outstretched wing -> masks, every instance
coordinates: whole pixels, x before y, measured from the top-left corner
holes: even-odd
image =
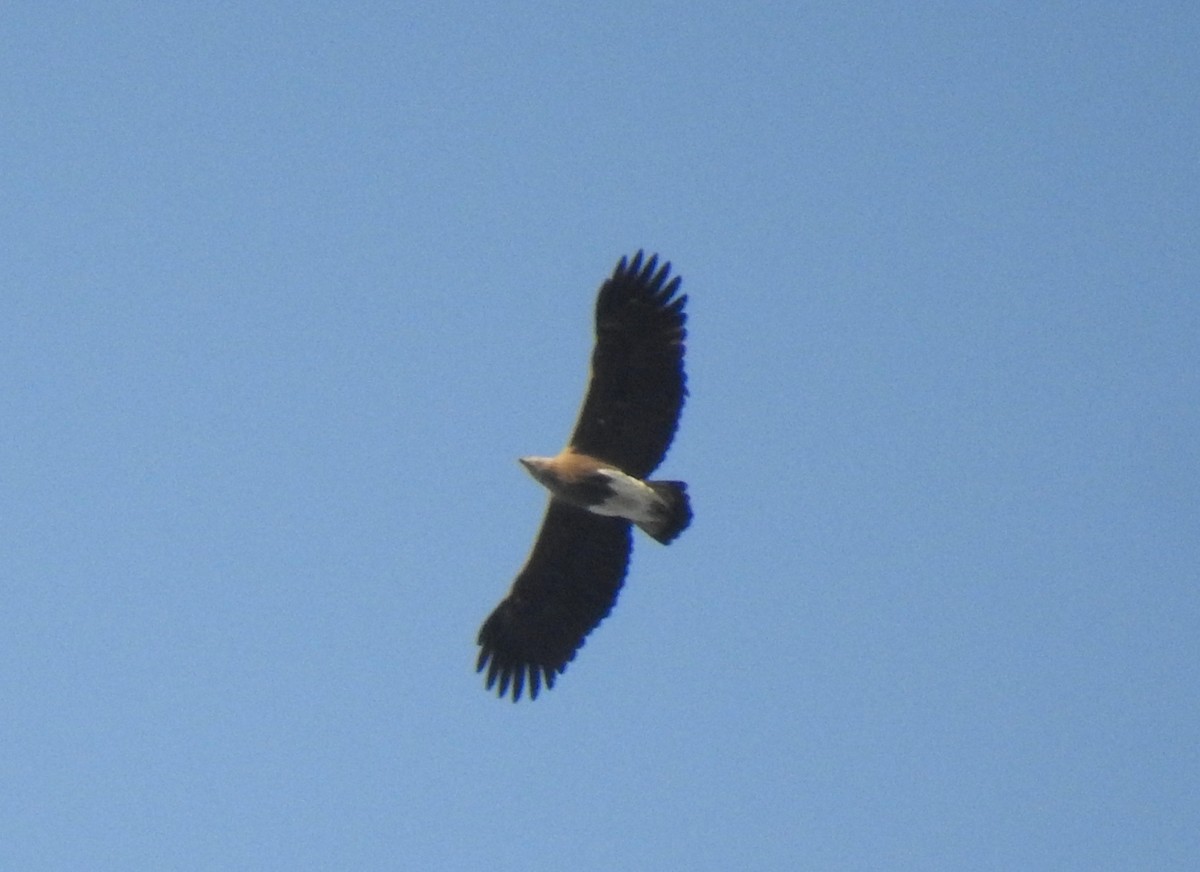
[[[658,267],[656,254],[644,262],[641,250],[629,262],[623,257],[608,280],[600,287],[596,307],[596,343],[592,358],[590,383],[569,445],[576,451],[608,462],[634,477],[645,479],[661,462],[673,438],[686,393],[683,363],[686,336],[684,307],[687,295],[676,296],[682,279],[669,277],[670,263]]]
[[[631,544],[629,523],[623,519],[596,515],[552,498],[532,552],[507,596],[482,625],[477,641],[481,648],[476,671],[487,669],[487,689],[497,684],[501,698],[511,690],[514,702],[519,699],[527,680],[530,697],[536,699],[542,682],[550,689],[590,633],[611,611],[626,574]]]

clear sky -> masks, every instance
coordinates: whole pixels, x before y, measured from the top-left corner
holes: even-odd
[[[0,870],[1187,870],[1200,868],[1200,12],[1196,3],[432,3],[84,4],[8,4],[0,29]],[[485,693],[474,669],[476,630],[524,562],[546,499],[515,458],[557,451],[569,431],[586,380],[594,292],[619,257],[643,247],[672,261],[690,297],[689,403],[663,475],[690,481],[697,520],[669,549],[639,537],[622,601],[551,692],[518,706]]]

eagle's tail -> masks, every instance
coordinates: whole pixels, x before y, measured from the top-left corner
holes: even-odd
[[[638,522],[639,527],[662,544],[669,544],[689,525],[693,517],[685,483],[677,481],[647,481],[646,483],[659,498],[660,503],[651,520]]]

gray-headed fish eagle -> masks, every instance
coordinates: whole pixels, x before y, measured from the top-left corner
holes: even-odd
[[[477,671],[486,671],[486,686],[517,701],[527,685],[530,698],[536,698],[543,684],[550,689],[592,631],[612,610],[626,574],[631,550],[631,525],[636,525],[657,541],[668,545],[687,527],[693,516],[684,482],[647,480],[662,460],[676,431],[686,392],[684,367],[686,295],[677,295],[682,279],[670,276],[670,263],[659,266],[657,255],[644,259],[641,250],[631,259],[622,258],[598,292],[590,382],[569,445],[554,457],[523,457],[520,462],[552,495],[534,548],[505,598],[479,629]]]

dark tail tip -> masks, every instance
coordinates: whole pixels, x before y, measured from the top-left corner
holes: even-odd
[[[639,525],[648,534],[662,544],[668,544],[680,535],[691,523],[693,516],[687,491],[687,483],[676,481],[649,481],[645,483],[662,499],[664,505],[661,514],[651,522]]]

